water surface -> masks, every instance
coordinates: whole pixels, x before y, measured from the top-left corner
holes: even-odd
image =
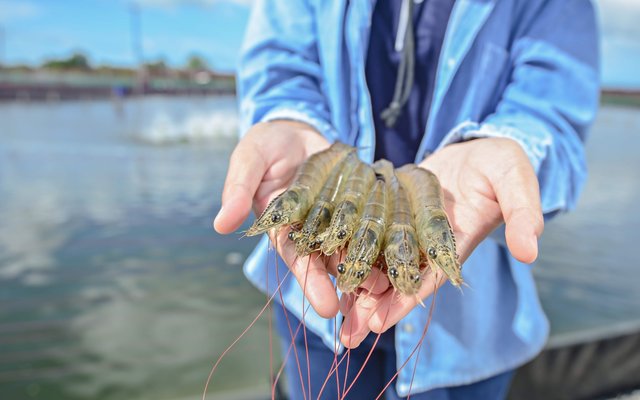
[[[214,359],[252,319],[266,299],[241,276],[241,264],[256,240],[215,234],[211,229],[237,125],[233,98],[151,98],[116,104],[107,101],[0,105],[0,398],[85,399],[166,399],[197,398]],[[640,181],[631,171],[639,171],[640,113],[637,109],[604,107],[588,144],[590,178],[576,212],[549,222],[542,242],[540,263],[533,268],[555,337],[640,321],[640,279],[634,238],[640,225],[637,203]],[[209,392],[225,399],[230,389],[248,396],[268,389],[268,320],[260,319],[252,332],[224,361]]]

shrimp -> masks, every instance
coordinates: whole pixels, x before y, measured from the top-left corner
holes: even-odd
[[[326,150],[311,155],[307,161],[302,164],[292,184],[286,190],[271,201],[261,215],[247,231],[245,236],[254,236],[274,228],[278,228],[285,225],[293,225],[300,224],[304,219],[315,198],[334,166],[351,153],[355,152],[355,148],[337,141]]]
[[[329,227],[318,239],[322,242],[321,251],[326,255],[330,255],[340,248],[342,248],[352,236],[361,213],[365,198],[364,195],[371,187],[375,179],[375,174],[372,168],[368,165],[358,160],[358,163],[345,182],[342,194],[337,205]]]
[[[457,258],[455,237],[448,217],[445,211],[443,193],[437,177],[431,171],[421,168],[414,164],[408,164],[397,170],[398,177],[409,193],[410,200],[414,211],[419,244],[422,251],[426,254],[431,267],[443,271],[454,286],[459,287],[463,282],[461,275],[461,267]]]
[[[360,161],[355,153],[350,153],[345,159],[336,165],[327,180],[310,210],[300,231],[290,231],[289,238],[296,242],[296,253],[301,257],[305,256],[318,249],[321,243],[318,236],[321,233],[329,226],[335,206],[335,200],[344,185],[346,178]]]
[[[341,144],[344,148],[329,155],[330,149],[312,156],[301,168],[293,184],[270,204],[254,226],[262,232],[288,224],[301,231],[292,231],[290,238],[305,240],[307,245],[319,242],[321,250],[333,253],[347,243],[346,258],[338,267],[337,287],[344,293],[352,293],[365,281],[375,264],[386,257],[390,280],[398,292],[408,295],[416,292],[422,283],[421,279],[410,279],[420,272],[420,250],[425,248],[415,227],[438,227],[427,218],[432,208],[416,209],[413,204],[427,204],[423,194],[415,190],[433,184],[407,167],[403,170],[410,184],[405,183],[399,174],[395,178],[392,165],[384,160],[377,162],[373,168],[357,159],[352,148]],[[331,378],[335,374],[337,398],[345,398],[365,367],[380,338],[379,334],[355,377],[348,376],[349,366],[349,352],[338,360],[338,324],[335,320],[334,361],[321,388],[311,388],[309,358],[307,354],[306,376],[294,336],[303,334],[305,353],[307,349],[305,313],[306,276],[302,288],[302,317],[296,325],[285,316],[291,339],[282,366],[276,374],[271,370],[272,398],[276,398],[276,385],[287,362],[291,363],[295,357],[298,375],[289,376],[288,379],[299,379],[302,393],[305,398],[319,398],[324,388],[332,385]],[[275,276],[277,285],[267,299],[267,303],[251,323],[217,359],[208,377],[207,384],[228,352],[246,333],[277,296],[284,303],[281,288],[290,275],[291,269],[280,279],[276,260]],[[435,290],[428,317],[420,340],[396,373],[387,383],[377,398],[381,397],[414,355],[416,361],[430,322],[435,303]],[[334,200],[339,200],[331,219],[329,209]],[[331,224],[325,232],[317,234],[329,219]],[[269,290],[270,272],[267,270],[266,283]],[[341,364],[346,373],[339,374],[338,369]],[[446,232],[453,239],[450,227]],[[278,216],[279,221],[272,221],[274,215]],[[309,234],[301,235],[305,230],[309,230]],[[324,160],[317,159],[324,153]],[[347,368],[342,362],[346,359]]]
[[[363,215],[356,231],[349,243],[345,262],[337,265],[338,277],[337,284],[339,289],[345,293],[350,293],[363,283],[370,273],[373,265],[378,258],[383,242],[387,219],[389,197],[386,183],[394,168],[387,160],[380,160],[374,166],[376,172],[380,172],[370,191],[363,210]]]
[[[385,235],[384,255],[387,266],[387,274],[391,283],[399,293],[410,296],[416,295],[422,285],[422,277],[420,269],[420,249],[412,211],[407,191],[394,174],[392,178],[390,193],[395,197],[390,213],[388,226]]]

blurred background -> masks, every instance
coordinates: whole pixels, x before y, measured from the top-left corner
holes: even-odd
[[[238,235],[215,235],[210,223],[218,208],[228,157],[235,144],[238,125],[233,72],[252,0],[94,0],[90,1],[0,0],[0,399],[190,399],[199,397],[211,365],[265,304],[265,298],[244,279],[240,267],[256,242]],[[540,260],[534,270],[544,306],[553,326],[547,352],[519,372],[511,397],[522,398],[555,382],[554,396],[564,398],[607,396],[640,388],[640,272],[635,248],[639,222],[640,174],[640,2],[633,0],[600,0],[603,104],[587,145],[590,176],[577,210],[548,224],[543,240]],[[226,358],[211,383],[210,399],[266,399],[270,387],[268,321],[264,317]],[[583,358],[585,369],[579,373],[562,374],[573,360],[566,353]],[[612,377],[606,382],[589,380],[589,373]],[[620,368],[636,372],[612,374]]]

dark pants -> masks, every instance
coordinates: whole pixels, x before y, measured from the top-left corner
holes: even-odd
[[[396,372],[396,356],[394,344],[394,332],[393,328],[381,335],[381,336],[372,354],[360,376],[348,393],[346,399],[375,399]],[[274,304],[275,325],[279,333],[286,363],[285,370],[287,375],[288,389],[291,400],[304,399],[303,384],[309,400],[309,382],[307,372],[307,359],[302,327],[295,338],[295,347],[297,351],[300,368],[298,368],[293,347],[287,358],[286,355],[292,340],[285,316],[285,312],[288,317],[292,333],[296,331],[299,321],[295,316],[278,305]],[[468,385],[437,389],[413,395],[409,398],[417,400],[505,399],[514,371],[510,371],[491,378]],[[364,362],[377,336],[371,333],[357,348],[350,351],[348,368],[346,359],[338,366],[339,390],[334,371],[322,392],[321,399],[339,399],[338,393],[342,396],[344,389],[345,375],[348,388]],[[311,332],[306,331],[309,362],[311,390],[311,399],[316,399],[325,380],[334,363],[334,352],[325,345],[319,337]],[[385,392],[385,399],[400,400],[394,388],[395,380]],[[338,354],[339,361],[343,354]]]

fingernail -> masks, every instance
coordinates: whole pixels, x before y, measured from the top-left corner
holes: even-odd
[[[368,310],[374,308],[377,304],[378,303],[377,299],[368,293],[366,294],[362,294],[358,297],[356,301],[356,305],[360,306],[363,308]]]
[[[538,251],[538,238],[535,236],[537,235],[532,235],[530,239],[530,247],[535,251],[536,255]]]
[[[345,343],[345,346],[347,346],[351,348],[355,348],[359,346],[366,337],[366,333],[365,335],[359,334],[354,334],[349,338],[347,338],[347,343]]]
[[[224,207],[221,206],[221,207],[216,216],[214,219],[214,225],[215,225],[220,217],[223,213]]]
[[[538,250],[538,237],[535,235],[531,235],[529,238],[529,246],[533,249]]]

